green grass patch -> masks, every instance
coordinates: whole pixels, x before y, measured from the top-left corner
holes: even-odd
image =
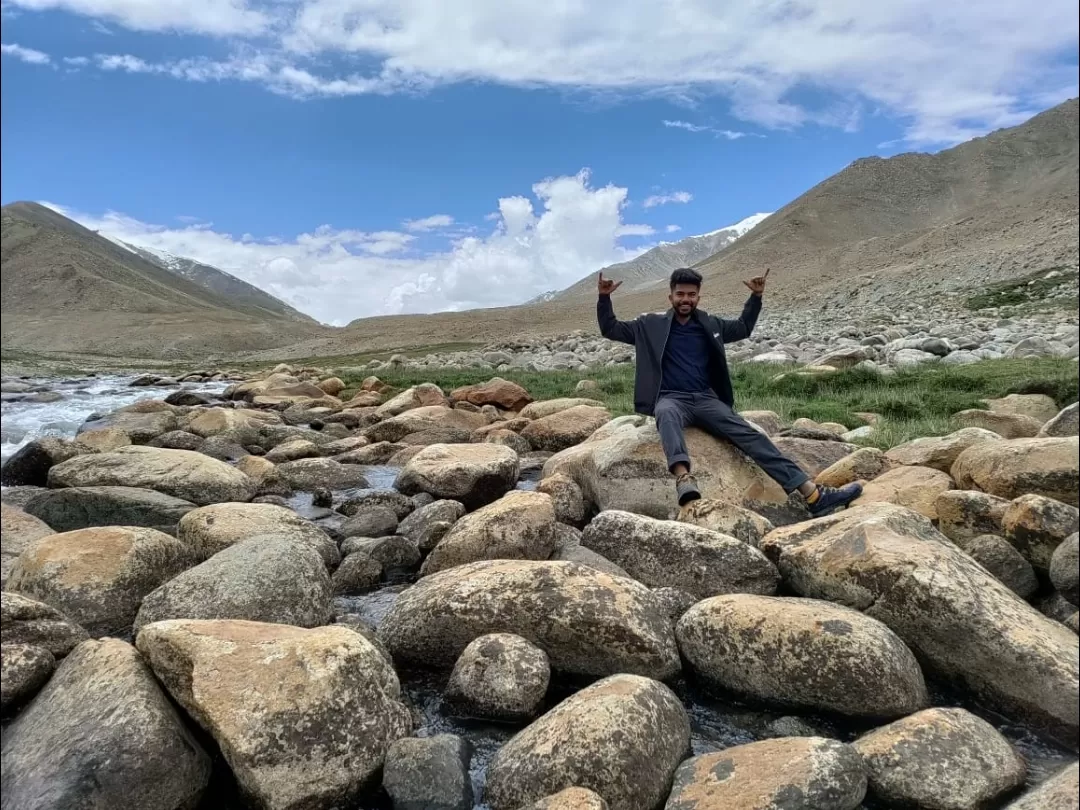
[[[975,311],[1003,307],[1016,307],[1027,308],[1039,304],[1065,307],[1075,309],[1076,296],[1050,299],[1051,294],[1068,285],[1075,284],[1077,274],[1064,267],[1045,269],[1023,277],[993,284],[981,292],[967,298],[965,302],[967,308]],[[1052,271],[1058,271],[1059,275],[1053,278],[1045,278]]]
[[[838,422],[852,428],[865,424],[855,413],[870,412],[882,415],[874,435],[866,444],[887,448],[916,437],[942,435],[955,429],[951,416],[961,410],[983,407],[981,400],[1016,393],[1040,393],[1050,395],[1060,407],[1076,402],[1080,393],[1080,377],[1075,360],[1053,359],[993,360],[965,366],[930,365],[901,370],[889,377],[854,368],[823,377],[804,377],[788,374],[777,380],[780,370],[774,366],[738,363],[731,372],[739,410],[773,410],[786,420],[805,417],[820,421]],[[581,379],[596,380],[600,391],[585,395],[603,401],[616,416],[633,412],[633,367],[621,366],[583,372],[542,372],[508,371],[498,375],[521,384],[537,399],[578,396],[574,389]],[[488,380],[495,375],[492,371],[445,369],[385,369],[376,376],[398,389],[430,381],[447,390]],[[367,372],[345,375],[346,384],[355,389]]]

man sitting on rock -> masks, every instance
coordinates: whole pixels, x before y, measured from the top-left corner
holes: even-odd
[[[692,268],[675,269],[670,278],[669,310],[665,313],[644,314],[631,321],[619,321],[615,316],[610,295],[622,284],[599,275],[597,313],[600,330],[605,338],[636,346],[635,405],[637,413],[654,416],[668,466],[675,478],[679,505],[684,505],[701,497],[685,444],[684,429],[695,425],[714,436],[725,438],[751,458],[788,493],[799,492],[813,517],[823,516],[849,504],[863,492],[860,484],[854,483],[838,489],[816,485],[798,465],[781,453],[771,440],[734,411],[734,396],[723,346],[749,337],[760,313],[768,272],[743,283],[752,291],[739,319],[716,318],[698,309],[702,276]]]

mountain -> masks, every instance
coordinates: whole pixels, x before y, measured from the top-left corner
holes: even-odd
[[[606,267],[601,271],[606,276],[623,282],[620,291],[624,293],[648,288],[660,280],[665,280],[676,268],[691,266],[732,244],[769,217],[769,213],[757,213],[739,222],[704,234],[687,237],[675,242],[664,242],[631,260]],[[591,274],[567,288],[547,298],[541,297],[543,301],[564,299],[590,293],[595,290],[596,274]],[[530,303],[541,303],[541,300],[533,299]]]
[[[3,348],[48,352],[75,352],[122,356],[192,356],[281,346],[320,334],[325,329],[312,321],[271,311],[260,296],[230,294],[194,281],[109,240],[54,211],[36,203],[18,202],[0,208]]]

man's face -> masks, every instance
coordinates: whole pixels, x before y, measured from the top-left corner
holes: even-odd
[[[700,288],[691,284],[677,284],[671,291],[669,295],[669,300],[677,315],[685,317],[691,315],[697,307],[699,299]]]

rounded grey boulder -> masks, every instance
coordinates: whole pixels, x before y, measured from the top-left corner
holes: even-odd
[[[460,737],[450,734],[439,734],[426,738],[406,737],[393,742],[387,751],[383,774],[383,786],[392,799],[394,810],[472,810],[473,796],[469,767],[471,756],[469,744]]]
[[[550,678],[550,668],[547,656],[543,651],[519,636],[506,633],[497,633],[479,637],[468,645],[456,662],[443,697],[456,713],[472,717],[511,721],[527,719],[535,715],[546,694]]]
[[[1062,597],[1075,606],[1080,605],[1080,534],[1074,532],[1060,544],[1054,552],[1051,560],[1049,572],[1051,581]]]

